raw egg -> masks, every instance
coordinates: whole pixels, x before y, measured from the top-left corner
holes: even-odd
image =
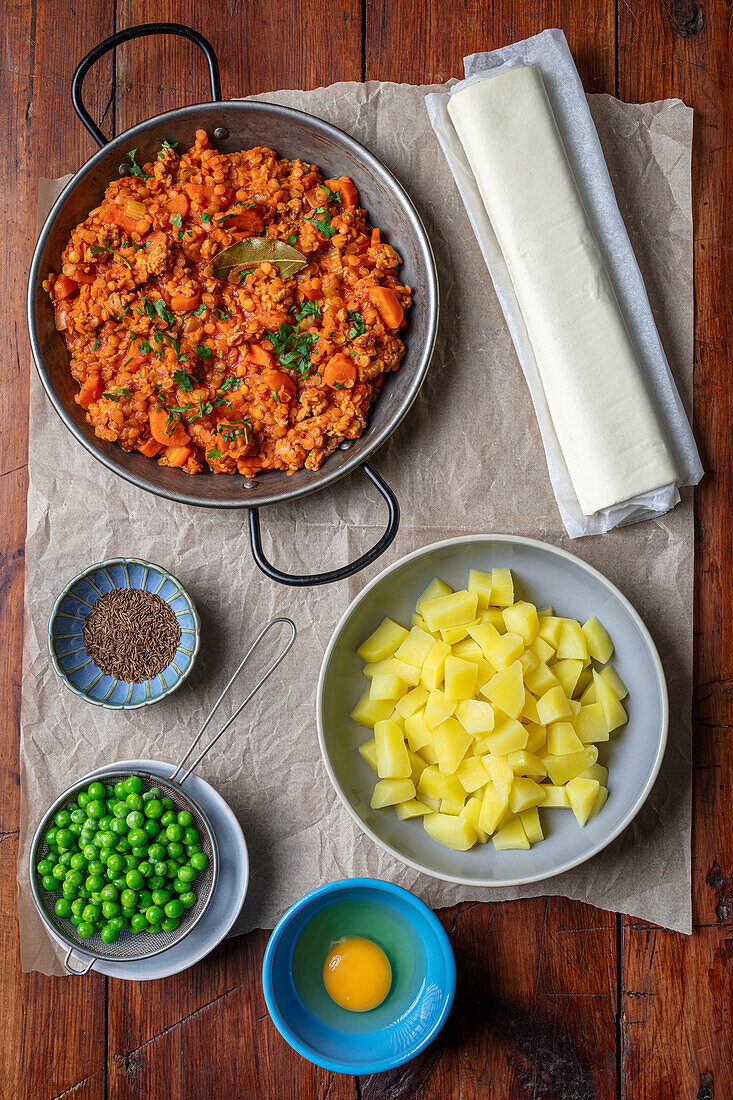
[[[374,1009],[384,1001],[390,990],[392,979],[391,967],[385,952],[375,942],[359,936],[350,936],[337,941],[328,953],[323,968],[323,981],[327,992],[333,1001],[342,1008],[355,1012],[364,1012]]]

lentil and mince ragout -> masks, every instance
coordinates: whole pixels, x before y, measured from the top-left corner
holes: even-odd
[[[315,165],[281,159],[264,146],[224,155],[210,145],[206,131],[198,130],[193,147],[181,155],[166,141],[152,164],[138,165],[135,151],[129,152],[130,174],[109,184],[102,203],[74,230],[62,254],[62,272],[43,283],[54,301],[56,324],[69,350],[71,374],[81,387],[76,397],[98,437],[195,475],[205,469],[250,477],[262,470],[316,470],[342,441],[362,434],[370,404],[388,372],[398,369],[406,350],[398,335],[412,291],[398,281],[401,258],[368,223],[353,182],[347,177],[325,180]],[[273,237],[298,249],[308,262],[295,276],[283,277],[275,264],[263,261],[237,285],[217,281],[211,274],[211,260],[226,247],[247,237]]]

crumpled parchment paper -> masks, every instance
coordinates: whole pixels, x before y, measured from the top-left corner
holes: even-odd
[[[441,326],[435,358],[415,407],[375,460],[399,496],[403,519],[396,541],[380,561],[347,582],[310,590],[287,589],[269,582],[252,562],[244,514],[189,508],[148,495],[117,478],[78,446],[53,411],[32,371],[21,752],[21,844],[18,874],[22,966],[62,974],[59,953],[34,910],[26,866],[33,829],[47,806],[73,780],[106,763],[137,756],[177,761],[260,626],[275,614],[291,615],[300,633],[291,654],[198,770],[232,804],[247,837],[251,861],[250,888],[234,933],[272,925],[293,901],[322,882],[353,875],[370,875],[398,882],[437,908],[469,899],[494,901],[534,895],[560,894],[690,932],[690,844],[693,515],[690,490],[666,516],[570,544],[558,514],[531,400],[471,226],[428,118],[424,96],[440,87],[345,83],[308,92],[280,91],[257,97],[299,108],[337,124],[373,150],[405,184],[424,219],[435,250],[441,281]],[[532,536],[569,548],[606,574],[638,608],[659,646],[669,684],[672,721],[664,766],[647,804],[624,835],[590,863],[544,883],[498,890],[466,888],[420,876],[376,848],[342,810],[320,758],[315,726],[315,694],[319,665],[334,625],[351,599],[384,565],[433,540],[470,532],[507,532]],[[86,704],[67,691],[54,674],[46,649],[46,620],[59,589],[84,566],[112,555],[136,555],[169,567],[193,595],[202,618],[202,649],[191,676],[170,699],[137,711],[114,714]],[[690,192],[691,111],[678,100],[630,106],[604,95],[588,97],[623,213],[644,275],[665,349],[688,412],[692,393],[692,234]],[[347,561],[373,542],[384,524],[382,502],[359,472],[315,496],[262,511],[266,552],[299,573]],[[61,184],[41,181],[39,207],[45,215]]]

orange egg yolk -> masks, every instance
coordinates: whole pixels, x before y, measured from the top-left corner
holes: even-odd
[[[330,950],[323,967],[323,979],[326,990],[332,1000],[342,1008],[356,1012],[364,1012],[376,1008],[388,995],[392,980],[391,966],[385,952],[375,943],[365,938],[354,936],[337,941]]]

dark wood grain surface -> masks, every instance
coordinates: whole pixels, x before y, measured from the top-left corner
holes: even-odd
[[[3,0],[5,58],[0,73],[0,107],[8,140],[0,165],[0,271],[2,279],[0,382],[0,732],[3,766],[0,770],[0,1001],[0,1096],[15,1100],[203,1100],[207,1098],[373,1100],[471,1100],[475,1098],[566,1100],[732,1100],[733,830],[733,608],[731,376],[728,347],[733,341],[733,135],[730,8],[719,0],[375,0],[76,0],[60,5],[44,0]],[[267,1015],[260,984],[263,931],[224,944],[200,965],[177,977],[145,986],[102,978],[52,979],[20,972],[15,894],[18,823],[18,734],[20,698],[29,354],[24,317],[25,278],[34,239],[37,177],[60,175],[82,163],[94,149],[70,108],[69,85],[75,63],[92,45],[115,29],[155,19],[172,19],[193,25],[209,37],[220,55],[224,96],[361,79],[430,82],[460,75],[463,54],[497,47],[555,25],[564,29],[588,91],[607,91],[631,102],[678,96],[695,108],[694,174],[696,331],[695,430],[708,474],[696,494],[693,888],[695,932],[688,938],[554,897],[499,904],[465,904],[439,914],[454,944],[460,977],[455,1009],[441,1038],[417,1060],[395,1073],[360,1079],[332,1075],[304,1063],[280,1038]],[[162,110],[207,98],[205,72],[193,46],[185,42],[147,39],[102,60],[85,83],[88,106],[110,134]]]

